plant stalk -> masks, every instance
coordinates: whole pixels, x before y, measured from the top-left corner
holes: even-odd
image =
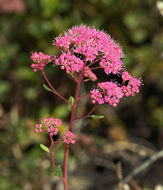
[[[84,69],[84,67],[80,74],[78,79],[77,84],[76,90],[75,92],[74,103],[72,107],[71,116],[70,122],[69,131],[72,131],[75,118],[76,113],[76,109],[79,98],[78,98],[80,86],[82,80]],[[63,176],[64,190],[68,190],[68,185],[67,170],[67,165],[68,155],[69,149],[69,145],[66,145],[65,148],[64,161],[63,172]]]

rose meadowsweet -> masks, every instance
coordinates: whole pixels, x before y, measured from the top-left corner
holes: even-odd
[[[67,72],[69,73],[74,72],[77,63],[79,68],[75,71],[78,72],[82,69],[83,69],[83,60],[87,65],[91,62],[93,67],[93,62],[96,62],[98,58],[99,60],[99,64],[104,70],[106,74],[112,72],[116,74],[120,70],[122,69],[122,65],[121,58],[124,57],[124,56],[121,49],[118,44],[117,44],[113,41],[109,35],[102,31],[97,30],[93,27],[88,27],[84,25],[80,25],[82,26],[74,27],[67,32],[60,36],[55,39],[54,44],[57,47],[61,48],[62,52],[63,52],[55,61],[57,65],[59,64],[64,66]],[[68,57],[67,61],[60,61],[63,60],[63,55],[64,57]],[[76,62],[78,56],[80,61]],[[74,64],[71,63],[73,62]]]
[[[56,118],[57,119],[51,118],[43,118],[42,120],[41,118],[41,122],[40,124],[36,124],[35,131],[36,132],[41,132],[48,133],[50,136],[57,135],[59,131],[58,127],[61,126],[62,122],[60,119]]]
[[[31,66],[35,72],[39,69],[48,85],[43,87],[48,91],[52,92],[65,102],[69,106],[71,113],[69,127],[66,133],[58,140],[54,140],[53,136],[58,134],[62,122],[60,119],[48,118],[43,118],[40,124],[36,124],[35,131],[38,132],[43,132],[49,135],[51,142],[51,146],[49,150],[45,145],[40,145],[42,149],[50,153],[50,158],[55,171],[55,175],[60,176],[64,184],[64,189],[68,190],[67,167],[68,155],[69,149],[71,144],[75,144],[75,134],[73,133],[74,121],[91,117],[95,119],[104,117],[102,116],[91,115],[95,110],[98,104],[102,104],[107,103],[117,108],[117,105],[124,96],[132,96],[139,92],[139,89],[142,83],[140,79],[133,77],[128,73],[123,64],[122,59],[124,55],[119,45],[107,34],[103,31],[97,30],[93,27],[89,27],[84,25],[76,26],[70,29],[66,32],[55,39],[54,44],[57,48],[61,50],[59,56],[51,55],[53,56],[46,55],[41,52],[32,53],[31,58],[33,62]],[[67,74],[71,75],[74,79],[76,83],[76,87],[74,97],[70,96],[68,100],[59,92],[55,88],[48,79],[44,70],[48,63],[53,62],[56,67],[60,67],[61,70],[65,70]],[[89,113],[81,117],[77,117],[76,108],[78,107],[80,99],[90,97],[95,105]],[[64,141],[65,147],[64,160],[63,167],[59,165],[57,166],[53,157],[53,151],[56,143],[59,143]],[[94,83],[89,94],[79,95],[81,88],[81,84],[84,82],[90,82],[90,84]],[[63,176],[60,171],[62,167],[63,169]]]
[[[43,71],[45,66],[50,62],[53,61],[56,66],[60,66],[61,69],[64,70],[74,78],[77,83],[80,72],[84,72],[82,78],[83,82],[93,81],[94,82],[98,81],[97,86],[90,90],[90,96],[94,105],[95,103],[102,104],[107,103],[116,107],[120,100],[124,96],[132,96],[139,92],[139,89],[141,85],[141,80],[131,76],[127,71],[124,66],[122,62],[122,58],[125,58],[121,48],[108,34],[103,31],[98,30],[93,27],[90,27],[83,25],[73,27],[66,32],[55,39],[53,44],[62,51],[58,56],[50,56],[46,55],[41,52],[32,54],[31,58],[33,62],[31,66],[35,71],[39,70]],[[100,80],[96,73],[99,69],[104,72],[100,75],[105,75],[109,77],[109,75],[115,76],[115,78],[106,80],[108,81],[99,82]],[[117,75],[121,79],[122,83],[116,80]]]
[[[63,137],[64,142],[66,142],[66,144],[71,144],[69,143],[75,144],[75,139],[74,141],[75,135],[71,132],[69,131],[66,133],[65,134]]]
[[[106,75],[112,74],[120,77],[123,82],[120,84],[115,80],[111,80],[97,84],[97,88],[95,88],[90,91],[93,105],[96,103],[101,104],[108,103],[116,107],[122,97],[132,95],[139,92],[139,88],[141,85],[141,80],[133,77],[126,71],[121,59],[125,56],[124,55],[119,45],[107,34],[103,31],[97,30],[93,27],[90,27],[84,25],[76,26],[66,32],[55,39],[54,44],[55,46],[60,48],[62,52],[55,61],[55,64],[61,66],[61,69],[65,69],[67,73],[72,75],[74,77],[84,70],[83,75],[85,82],[89,80],[94,81],[98,81],[98,78],[93,70],[102,69]]]
[[[42,52],[37,53],[37,52],[33,53],[32,52],[31,58],[33,62],[31,65],[31,66],[33,69],[35,73],[37,70],[44,70],[44,68],[48,63],[52,61],[52,60],[51,56],[43,54]]]

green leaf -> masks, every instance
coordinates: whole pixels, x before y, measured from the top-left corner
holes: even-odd
[[[92,117],[94,119],[101,119],[105,117],[102,115],[91,115],[88,117]]]
[[[74,99],[71,95],[69,98],[69,102],[73,105],[74,103]]]
[[[62,170],[60,165],[59,165],[57,166],[56,167],[54,171],[53,172],[54,177],[55,176],[62,177]]]
[[[40,144],[41,149],[42,149],[47,152],[49,153],[49,151],[48,147],[44,146],[46,145]]]
[[[44,89],[50,92],[53,92],[54,93],[52,89],[46,85],[44,83],[43,85]]]
[[[74,103],[74,99],[71,95],[69,98],[69,102],[73,105]],[[68,110],[71,111],[71,107],[72,106],[68,105]]]

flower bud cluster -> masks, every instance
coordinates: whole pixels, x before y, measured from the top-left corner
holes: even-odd
[[[45,66],[50,62],[52,61],[52,60],[51,56],[43,54],[42,52],[37,53],[37,52],[33,53],[32,52],[31,58],[33,62],[31,65],[31,66],[33,69],[35,73],[38,69],[39,70],[43,71]]]
[[[74,141],[75,135],[71,132],[69,131],[66,133],[65,134],[63,137],[64,141],[66,144],[71,144],[69,143],[75,144],[75,139]]]
[[[51,118],[44,118],[40,120],[42,121],[41,122],[40,124],[36,124],[35,132],[44,132],[49,134],[50,136],[57,135],[59,131],[58,127],[61,126],[62,122],[60,119],[56,118],[57,119]]]
[[[61,120],[57,118],[55,120],[52,116],[51,118],[45,118],[41,119],[41,123],[40,124],[36,124],[35,131],[36,132],[42,133],[41,132],[48,134],[52,137],[53,135],[57,135],[59,131],[59,127],[61,126],[62,122]],[[75,144],[75,139],[74,141],[75,136],[76,135],[69,131],[65,133],[62,138],[63,138],[63,141],[67,144],[71,144],[69,143]]]

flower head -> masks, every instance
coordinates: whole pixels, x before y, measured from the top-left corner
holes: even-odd
[[[93,105],[94,103],[102,104],[107,103],[116,107],[120,100],[124,95],[129,96],[139,92],[139,89],[141,85],[141,80],[131,76],[127,71],[124,66],[122,60],[124,55],[120,46],[111,38],[109,34],[105,33],[104,31],[98,30],[93,27],[83,25],[73,27],[66,32],[61,35],[54,40],[54,45],[61,50],[59,56],[54,56],[53,60],[55,65],[60,66],[61,69],[66,71],[66,73],[70,74],[75,80],[77,82],[80,75],[82,72],[82,81],[85,82],[90,81],[97,82],[97,87],[95,87],[90,91]],[[33,60],[33,64],[31,66],[35,71],[40,70],[44,70],[44,68],[51,60],[52,62],[52,57],[44,54],[42,52],[38,53],[32,53],[31,59]],[[100,76],[97,75],[99,68],[104,74],[100,75],[110,76],[109,75],[115,76],[115,80],[113,79],[109,79],[105,81],[100,82]],[[122,82],[115,81],[118,76]]]
[[[83,25],[80,26],[76,26],[74,27],[55,39],[54,44],[57,47],[61,48],[62,52],[60,56],[55,60],[55,64],[58,65],[65,66],[61,68],[65,68],[67,73],[79,72],[80,71],[85,67],[85,71],[84,73],[85,77],[89,77],[89,79],[94,81],[98,79],[97,78],[94,73],[91,73],[91,69],[90,71],[87,65],[91,65],[90,69],[94,66],[94,63],[98,63],[99,66],[105,70],[103,71],[107,74],[111,72],[116,74],[117,73],[122,69],[122,65],[121,58],[124,57],[124,56],[121,49],[118,44],[117,44],[111,39],[110,35],[109,35],[102,31],[98,30],[97,31],[94,27],[90,27]]]
[[[37,52],[33,53],[32,52],[31,58],[33,62],[31,65],[31,66],[33,69],[35,73],[38,69],[39,70],[43,71],[45,66],[50,62],[52,61],[52,60],[51,56],[43,54],[42,52],[37,53]]]
[[[115,80],[111,80],[103,82],[98,82],[97,87],[90,91],[93,105],[96,103],[101,104],[108,103],[116,107],[122,97],[132,95],[139,92],[139,88],[141,85],[141,81],[133,77],[125,70],[121,59],[125,56],[124,55],[120,47],[108,34],[103,31],[97,30],[93,27],[89,27],[84,25],[80,25],[72,28],[66,32],[55,39],[54,44],[55,46],[61,48],[62,52],[59,57],[55,59],[55,64],[61,66],[61,69],[65,69],[67,73],[72,74],[75,76],[74,73],[78,74],[83,69],[83,78],[85,78],[84,82],[89,80],[94,81],[98,81],[95,70],[98,69],[102,69],[106,75],[113,74],[111,75],[120,76],[122,83],[120,84]]]
[[[75,144],[75,139],[74,141],[75,136],[72,132],[68,131],[68,133],[67,131],[63,137],[63,139],[66,144],[71,144],[69,143]]]
[[[43,118],[42,120],[41,118],[41,122],[40,124],[36,124],[35,131],[36,132],[44,132],[49,134],[50,136],[57,135],[59,131],[58,127],[61,126],[62,122],[60,119],[56,118],[57,119],[51,118]]]

